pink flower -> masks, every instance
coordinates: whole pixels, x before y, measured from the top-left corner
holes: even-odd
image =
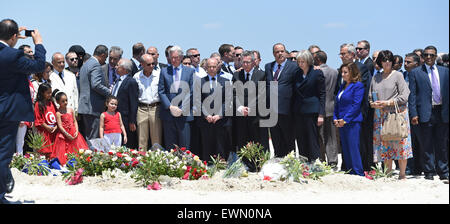
[[[23,156],[26,158],[30,158],[30,154],[27,153]]]
[[[68,180],[65,181],[70,185],[75,185],[81,183],[82,183],[83,178],[82,174],[84,171],[85,170],[81,168],[79,169],[78,169],[74,175],[75,176],[73,176]]]
[[[209,176],[208,175],[204,175],[200,177],[202,178],[200,179],[205,180],[209,180]]]
[[[302,173],[303,177],[307,177],[311,174],[309,173],[305,171]]]
[[[161,189],[161,185],[157,182],[156,181],[152,183],[154,184],[152,184],[147,186],[147,189],[150,190],[159,190]]]
[[[189,174],[189,172],[185,172],[184,176],[181,178],[184,180],[188,180],[190,172]]]
[[[369,173],[369,175],[374,176],[372,175],[376,175],[376,171],[375,170],[371,170]]]
[[[122,153],[118,152],[117,154],[116,152],[117,157],[122,158],[123,157]]]
[[[271,181],[272,178],[269,176],[264,176],[264,179],[262,180]]]

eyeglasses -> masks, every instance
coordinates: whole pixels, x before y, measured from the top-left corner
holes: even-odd
[[[190,55],[190,57],[200,57],[200,54],[196,54],[194,55]]]
[[[388,59],[383,59],[382,62],[392,62]]]
[[[239,57],[243,54],[235,54],[235,57]]]
[[[192,64],[189,62],[183,62],[182,64],[187,66]]]
[[[361,48],[357,47],[356,50],[359,51],[363,50],[364,49],[368,49],[366,48]]]
[[[157,55],[157,53],[148,53],[152,56]]]
[[[156,63],[149,63],[145,65],[150,66],[154,66],[152,67],[156,66]]]
[[[68,60],[73,61],[78,60],[78,58],[71,58]]]
[[[433,54],[424,53],[423,56],[425,58],[430,57],[434,57],[437,55]]]

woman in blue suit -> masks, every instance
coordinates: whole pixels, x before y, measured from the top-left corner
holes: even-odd
[[[361,123],[363,119],[361,111],[361,105],[364,93],[364,86],[361,82],[361,77],[357,66],[354,62],[343,64],[340,68],[344,82],[335,99],[334,122],[335,126],[339,128],[340,138],[342,146],[342,154],[345,171],[351,171],[348,173],[364,176],[364,172],[360,155],[359,134],[360,136]]]

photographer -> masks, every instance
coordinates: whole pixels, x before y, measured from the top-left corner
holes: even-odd
[[[17,44],[19,39],[27,38],[19,33],[25,31],[25,27],[18,27],[17,23],[11,19],[5,19],[0,22],[0,137],[0,204],[9,204],[10,202],[5,199],[5,194],[11,192],[14,184],[9,166],[15,149],[15,144],[17,132],[20,121],[34,121],[34,116],[30,94],[28,79],[28,74],[33,73],[42,72],[45,67],[45,55],[46,51],[42,44],[42,38],[38,30],[31,31],[31,36],[35,45],[35,60],[31,59],[25,56],[24,51],[12,48]]]

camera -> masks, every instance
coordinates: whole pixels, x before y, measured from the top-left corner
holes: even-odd
[[[25,30],[25,36],[29,37],[33,36],[30,34],[35,31],[33,30]]]

